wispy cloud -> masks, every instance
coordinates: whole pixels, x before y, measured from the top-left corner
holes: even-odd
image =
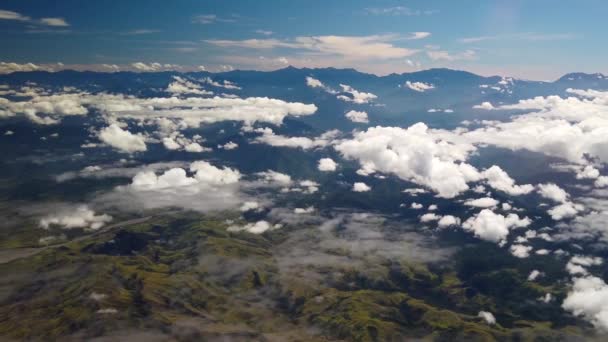
[[[409,40],[417,40],[427,38],[431,36],[431,33],[429,32],[412,32],[410,36],[406,38]]]
[[[5,10],[0,10],[0,20],[7,20],[24,21],[28,21],[32,19],[17,12]]]
[[[372,8],[365,8],[364,11],[369,14],[376,15],[381,15],[404,16],[412,16],[429,15],[437,12],[436,11],[430,10],[418,10],[403,6],[396,6],[392,7],[386,7],[380,8],[376,7]]]
[[[40,23],[47,26],[60,27],[66,27],[70,25],[62,18],[40,18]]]
[[[274,33],[273,31],[265,30],[264,30],[259,29],[255,31],[255,33],[263,35],[268,36],[272,35]]]
[[[404,38],[397,35],[371,35],[369,36],[302,36],[287,40],[271,39],[224,40],[205,40],[205,42],[216,46],[228,48],[271,49],[282,48],[300,50],[310,53],[324,55],[333,55],[342,56],[346,58],[364,60],[401,58],[410,56],[418,52],[418,50],[401,47],[394,45],[393,42]],[[422,35],[415,33],[413,37]]]
[[[466,50],[462,52],[455,53],[451,53],[447,51],[443,50],[428,50],[426,53],[429,58],[434,61],[445,61],[450,62],[462,60],[475,60],[479,58],[474,50]]]
[[[204,24],[225,23],[229,23],[236,22],[236,18],[228,18],[220,17],[214,14],[205,14],[203,15],[198,15],[193,17],[192,21],[193,23]]]
[[[566,40],[570,40],[578,38],[578,36],[574,34],[569,33],[553,34],[531,33],[515,33],[517,34],[494,35],[472,37],[468,37],[459,39],[459,42],[464,43],[477,43],[486,41],[509,40],[538,41],[551,41]]]
[[[152,29],[134,29],[136,30],[125,31],[127,32],[123,32],[120,34],[127,35],[143,35],[156,33],[161,32],[160,30]]]
[[[38,25],[52,27],[66,27],[70,26],[64,18],[54,17],[48,17],[36,19],[30,17],[14,11],[4,10],[0,10],[0,20],[15,21],[23,22],[28,23],[34,25]]]

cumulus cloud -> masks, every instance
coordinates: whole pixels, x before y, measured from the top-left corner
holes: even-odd
[[[245,202],[250,201],[241,191],[240,181],[241,175],[239,171],[228,167],[217,167],[205,161],[197,161],[190,164],[188,169],[175,167],[158,174],[154,171],[141,171],[136,174],[129,185],[119,187],[113,192],[99,199],[113,205],[118,205],[118,209],[133,210],[142,208],[147,209],[177,207],[205,212],[237,208]]]
[[[365,104],[371,102],[378,98],[375,94],[364,92],[359,91],[348,85],[340,84],[343,93],[347,94],[349,95],[338,95],[337,98],[343,101],[356,103],[357,104]]]
[[[51,215],[41,219],[39,223],[42,228],[48,229],[54,226],[58,226],[65,229],[84,228],[95,230],[99,229],[112,220],[112,217],[106,214],[98,215],[86,205],[76,207],[64,210],[59,213]]]
[[[290,186],[293,182],[291,176],[278,172],[271,170],[266,171],[257,173],[258,176],[262,179],[265,184],[272,186],[276,186],[283,187]]]
[[[345,114],[345,117],[349,119],[350,121],[358,123],[369,123],[368,115],[367,113],[363,111],[359,111],[351,110]]]
[[[512,255],[518,258],[528,258],[533,248],[530,246],[528,246],[520,244],[515,244],[510,247],[510,251]]]
[[[453,144],[441,139],[440,134],[430,130],[421,122],[406,129],[395,127],[373,127],[363,132],[355,132],[353,139],[340,142],[335,147],[345,158],[358,160],[363,170],[368,174],[376,172],[392,173],[405,180],[433,189],[442,197],[451,198],[468,189],[467,182],[479,180],[480,176],[476,169],[463,162],[476,147],[469,144]]]
[[[429,84],[421,82],[416,82],[406,81],[405,86],[408,88],[417,92],[424,92],[430,90],[435,89],[435,86],[433,84]]]
[[[263,134],[256,138],[253,142],[263,143],[268,145],[280,147],[301,148],[305,150],[316,148],[322,148],[330,145],[340,132],[336,130],[329,131],[315,138],[301,137],[288,137],[275,134],[272,129],[268,128],[258,129],[255,131]]]
[[[466,201],[464,204],[468,206],[482,208],[491,208],[497,206],[500,202],[492,198],[486,197],[482,198],[470,200]]]
[[[584,210],[584,206],[580,204],[576,204],[571,202],[567,202],[554,207],[552,209],[548,210],[548,214],[551,215],[552,219],[557,221],[568,218],[571,218],[577,215],[579,212]]]
[[[470,218],[462,224],[463,229],[471,232],[477,237],[483,240],[499,243],[507,237],[511,229],[516,228],[526,227],[531,224],[531,220],[528,217],[522,218],[515,214],[510,214],[505,217],[501,214],[497,214],[488,209],[483,209],[480,213]]]
[[[567,91],[580,97],[563,98],[558,96],[537,97],[520,101],[514,104],[503,105],[496,107],[487,104],[486,109],[525,111],[529,113],[514,117],[511,121],[503,122],[487,122],[484,127],[463,134],[470,142],[488,144],[513,150],[525,149],[564,159],[570,162],[581,165],[589,165],[589,157],[604,163],[608,162],[608,142],[604,139],[608,128],[608,92],[588,91],[570,89]],[[590,177],[595,178],[599,175],[589,167]]]
[[[263,220],[252,223],[248,223],[244,225],[240,226],[236,225],[229,226],[227,230],[233,232],[240,232],[245,231],[254,234],[261,234],[267,231],[281,228],[280,224],[273,225],[268,222]]]
[[[315,208],[311,206],[312,207],[302,208],[295,208],[294,211],[295,214],[310,214],[314,212],[315,210]]]
[[[337,164],[330,158],[323,158],[319,160],[318,165],[318,170],[324,172],[332,172],[336,170],[337,168]]]
[[[588,275],[589,273],[586,267],[597,266],[603,264],[603,259],[599,257],[593,257],[576,255],[572,257],[566,265],[566,269],[570,275]]]
[[[454,216],[450,215],[446,215],[440,218],[437,223],[439,228],[445,228],[453,226],[457,226],[461,224],[461,220],[458,218]]]
[[[529,280],[527,281],[535,281],[540,275],[541,277],[541,272],[537,270],[532,270],[529,275],[527,279]]]
[[[99,133],[99,139],[106,144],[123,152],[129,153],[146,151],[147,147],[143,136],[139,134],[132,134],[131,132],[124,130],[115,124],[111,124],[111,125],[102,129]]]
[[[559,203],[564,203],[568,201],[569,195],[566,191],[557,185],[553,183],[549,183],[545,184],[538,184],[538,190],[539,194],[543,197]]]
[[[41,68],[37,65],[32,63],[23,63],[23,64],[11,62],[0,62],[0,74],[6,74],[14,72],[18,72],[35,71]]]
[[[354,182],[352,190],[355,192],[367,192],[371,190],[371,187],[370,187],[366,184],[362,182]]]
[[[238,148],[239,146],[238,144],[231,141],[228,142],[222,145],[218,145],[218,148],[221,148],[227,150],[233,150]]]
[[[213,92],[205,90],[199,85],[188,80],[178,76],[174,76],[175,81],[169,84],[166,91],[173,94],[186,94],[207,95],[213,95]]]
[[[440,220],[442,217],[434,213],[427,213],[421,216],[420,217],[420,221],[424,223],[426,223]]]
[[[492,325],[496,324],[496,320],[493,314],[489,312],[484,311],[480,311],[478,314],[478,317],[482,318],[487,324]]]
[[[479,105],[477,105],[473,106],[473,109],[492,110],[495,109],[493,105],[489,102],[484,102]]]
[[[132,96],[105,94],[92,94],[81,92],[66,93],[51,95],[46,95],[43,90],[35,89],[29,89],[25,95],[31,98],[23,101],[16,101],[0,98],[0,117],[9,117],[21,114],[33,121],[38,121],[49,119],[54,123],[58,122],[57,117],[68,115],[84,115],[88,113],[88,107],[93,108],[107,116],[125,118],[143,121],[162,118],[174,120],[178,120],[186,126],[197,127],[204,123],[208,124],[223,121],[239,121],[249,126],[257,122],[265,122],[277,125],[281,125],[285,117],[289,115],[296,117],[315,114],[317,107],[313,104],[292,103],[270,98],[237,98],[215,97],[211,98],[195,97],[180,98],[174,97],[137,98]],[[45,113],[46,117],[39,117]]]
[[[246,201],[241,205],[240,210],[240,211],[245,212],[253,210],[258,210],[260,207],[259,203],[256,201]]]
[[[592,276],[585,276],[587,277],[575,278],[572,288],[562,304],[562,308],[570,312],[576,316],[580,316],[593,324],[598,329],[602,331],[608,331],[608,285],[600,278]]]
[[[510,195],[515,196],[531,193],[534,189],[533,185],[528,184],[522,185],[516,185],[514,180],[503,170],[498,166],[494,165],[482,173],[483,178],[487,179],[488,185],[497,190],[502,191]]]

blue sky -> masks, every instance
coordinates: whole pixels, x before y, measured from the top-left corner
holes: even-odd
[[[123,69],[129,69],[135,62],[181,65],[186,69],[201,66],[213,71],[233,68],[270,70],[292,65],[299,67],[352,67],[363,71],[381,74],[412,71],[434,67],[447,67],[467,70],[487,75],[498,74],[534,79],[553,79],[571,71],[606,72],[606,17],[608,2],[599,0],[533,0],[359,1],[299,0],[233,1],[95,1],[67,0],[47,1],[5,0],[0,4],[1,62],[47,64],[60,62],[68,66],[93,69],[102,64],[114,64]]]

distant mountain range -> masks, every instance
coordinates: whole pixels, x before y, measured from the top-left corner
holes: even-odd
[[[91,92],[102,91],[129,94],[140,96],[167,96],[167,86],[179,75],[218,95],[232,94],[241,97],[268,97],[306,103],[315,103],[319,108],[317,115],[301,118],[302,122],[320,130],[334,128],[347,129],[361,126],[344,118],[344,114],[350,110],[365,111],[370,114],[370,125],[407,124],[423,121],[437,127],[453,127],[463,120],[476,118],[495,119],[508,114],[502,111],[496,113],[472,108],[486,101],[498,105],[538,96],[574,96],[566,90],[570,88],[603,90],[608,89],[608,77],[601,74],[569,73],[553,82],[533,81],[507,77],[494,76],[486,77],[463,71],[448,69],[432,69],[408,73],[381,76],[360,72],[354,69],[318,68],[317,69],[289,67],[273,71],[252,71],[238,70],[218,73],[202,72],[147,72],[143,73],[125,72],[107,73],[70,71],[48,72],[42,71],[22,72],[0,75],[0,84],[8,84],[12,86],[26,85],[32,82],[49,87],[74,87]],[[375,94],[377,98],[367,103],[356,103],[340,100],[351,95],[344,92],[341,85],[347,85],[360,92]],[[306,84],[307,76],[319,81],[325,86],[315,88]],[[234,83],[238,88],[227,89],[221,86],[223,81]]]

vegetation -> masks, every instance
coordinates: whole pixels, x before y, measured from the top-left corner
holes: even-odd
[[[68,336],[85,338],[147,330],[179,340],[221,338],[240,340],[264,340],[269,339],[303,341],[349,340],[358,341],[400,341],[406,338],[437,340],[560,340],[586,333],[577,322],[544,314],[558,311],[555,304],[540,304],[534,299],[549,291],[559,295],[562,290],[528,282],[524,273],[505,259],[495,269],[486,267],[470,255],[482,251],[465,249],[455,256],[456,262],[439,265],[414,264],[407,260],[368,260],[364,267],[336,263],[285,270],[276,251],[289,237],[285,230],[259,235],[227,232],[224,219],[182,213],[174,217],[169,216],[75,240],[0,265],[0,273],[6,275],[0,282],[0,336],[18,339],[57,339]],[[489,325],[476,315],[481,309],[495,312],[499,324]],[[348,249],[329,251],[339,257],[349,257]],[[477,272],[463,272],[476,266]]]

